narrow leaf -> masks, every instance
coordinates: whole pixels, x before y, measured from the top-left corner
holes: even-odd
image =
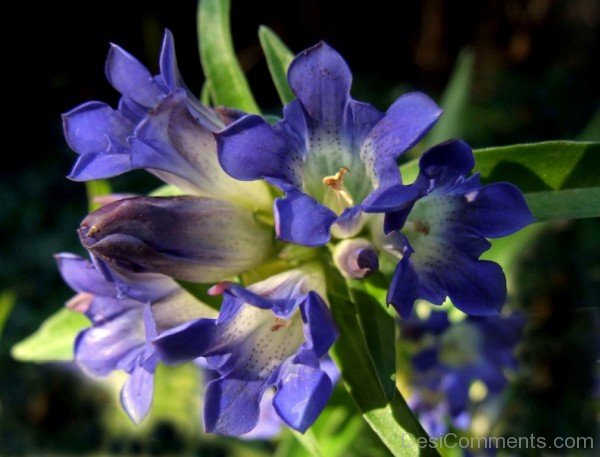
[[[476,162],[474,172],[480,173],[484,182],[510,182],[518,186],[524,193],[528,204],[537,221],[560,219],[595,217],[600,216],[600,149],[600,143],[561,141],[546,142],[479,149],[474,151]],[[418,161],[414,160],[400,167],[405,182],[410,183],[414,180],[418,172]]]
[[[287,79],[287,71],[290,64],[293,59],[294,55],[278,36],[272,30],[265,26],[261,26],[258,33],[260,42],[265,55],[268,67],[275,86],[282,103],[285,105],[292,101],[295,97],[290,88]]]
[[[4,328],[16,301],[16,297],[15,293],[11,290],[4,290],[0,295],[0,339],[1,339]]]
[[[90,212],[91,212],[97,209],[102,205],[96,201],[95,201],[97,197],[108,195],[112,192],[111,186],[108,180],[94,180],[90,181],[85,182],[88,200],[88,207]]]
[[[68,361],[73,360],[73,347],[75,339],[79,332],[90,325],[89,321],[83,314],[70,310],[66,308],[62,308],[43,322],[38,330],[28,337],[12,347],[11,354],[13,358],[20,361],[35,362]]]
[[[258,113],[259,109],[250,90],[249,86],[235,54],[234,50],[229,21],[230,9],[230,0],[200,0],[198,6],[198,35],[200,55],[203,70],[206,77],[211,83],[211,94],[216,105],[221,105],[239,109],[249,113]]]
[[[452,74],[442,97],[440,104],[444,112],[440,119],[432,130],[424,140],[424,146],[427,148],[446,140],[463,136],[468,123],[467,116],[467,112],[470,100],[470,91],[473,75],[473,71],[474,53],[469,50],[463,50],[459,55]]]
[[[388,400],[392,400],[396,392],[395,377],[396,370],[395,341],[395,323],[393,318],[385,311],[386,303],[378,301],[367,289],[366,285],[369,280],[349,280],[348,285],[351,299],[355,306],[359,323],[370,358],[378,378],[382,390]]]
[[[419,455],[439,455],[434,448],[420,448],[417,440],[425,441],[429,438],[398,391],[390,402],[381,385],[362,332],[356,308],[352,302],[344,281],[335,270],[331,269],[327,273],[328,283],[328,295],[334,317],[340,331],[340,336],[334,347],[333,354],[341,371],[345,386],[355,401],[365,420],[388,448],[394,456]]]

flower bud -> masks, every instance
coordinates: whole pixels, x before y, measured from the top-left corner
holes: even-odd
[[[336,245],[333,256],[335,264],[344,277],[351,279],[361,279],[369,276],[378,270],[379,266],[378,256],[374,247],[368,240],[361,238],[355,238],[342,241]]]
[[[215,282],[238,274],[263,262],[271,251],[272,239],[270,231],[256,223],[251,212],[228,202],[207,198],[178,196],[165,198],[151,197],[139,197],[120,200],[110,203],[91,213],[84,219],[79,230],[80,239],[84,247],[116,269],[134,272],[151,272],[165,274],[181,280],[200,282]]]

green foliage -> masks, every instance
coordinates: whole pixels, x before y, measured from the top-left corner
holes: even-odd
[[[265,26],[261,26],[258,33],[261,45],[266,58],[269,70],[275,86],[283,105],[285,105],[292,101],[295,97],[290,88],[287,81],[287,70],[294,56],[290,50],[272,30]]]
[[[146,436],[152,432],[155,426],[161,423],[167,423],[175,425],[177,430],[189,437],[197,436],[200,425],[202,379],[200,370],[194,365],[190,363],[173,367],[159,364],[155,374],[155,388],[152,406],[149,414],[138,427],[132,423],[120,405],[119,393],[127,375],[123,372],[113,373],[111,377],[100,382],[108,388],[112,401],[108,403],[104,411],[103,420],[109,434],[116,437],[120,435],[135,436]]]
[[[76,336],[83,329],[89,326],[89,320],[82,314],[62,307],[59,311],[52,315],[43,322],[38,330],[31,335],[12,347],[11,354],[14,359],[25,362],[43,362],[68,361],[73,359],[73,347]]]
[[[453,72],[442,97],[440,105],[444,110],[443,114],[432,130],[425,138],[422,145],[426,149],[432,146],[448,139],[461,137],[465,133],[465,129],[467,122],[467,115],[470,99],[470,92],[473,76],[473,71],[474,53],[470,50],[463,50],[460,54],[455,65]]]
[[[237,59],[234,50],[229,21],[230,11],[230,0],[201,0],[198,5],[198,35],[200,55],[203,71],[210,85],[210,93],[215,104],[236,108],[249,113],[256,113],[260,111],[255,101],[243,72]]]
[[[96,201],[97,198],[111,194],[112,190],[110,182],[107,180],[94,180],[85,182],[88,201],[88,208],[90,212],[91,212],[99,208],[102,205]]]
[[[4,290],[0,295],[0,338],[1,340],[3,330],[4,328],[16,301],[16,297],[15,293],[11,290]]]
[[[382,336],[380,341],[368,346],[362,332],[365,321],[365,317],[360,310],[361,305],[352,300],[365,296],[356,296],[356,288],[351,294],[338,272],[331,268],[327,272],[327,281],[328,297],[336,323],[340,331],[340,336],[334,346],[333,355],[341,371],[344,384],[356,403],[364,418],[381,440],[395,456],[415,455],[438,455],[433,448],[420,449],[417,442],[420,437],[426,439],[427,435],[400,394],[395,389],[393,398],[389,399],[386,384],[389,378],[381,375],[386,367],[380,362],[388,359],[385,354],[376,354],[375,351],[388,351],[394,347],[394,335]],[[372,329],[378,326],[385,329],[384,313],[375,312],[377,323],[370,322],[366,325]],[[386,316],[393,326],[392,316]]]
[[[528,204],[537,221],[556,219],[583,218],[600,216],[600,143],[594,143],[563,141],[537,143],[485,148],[474,151],[476,161],[474,172],[480,173],[484,182],[510,182],[518,186],[524,193]],[[418,161],[414,160],[402,166],[401,169],[405,182],[409,183],[414,180],[418,172]]]

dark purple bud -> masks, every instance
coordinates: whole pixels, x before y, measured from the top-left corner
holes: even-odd
[[[378,255],[373,245],[365,239],[361,238],[356,238],[342,241],[336,245],[333,257],[337,267],[344,277],[352,279],[361,279],[369,276],[378,270],[379,266]]]
[[[175,197],[136,197],[112,202],[89,214],[83,221],[79,230],[79,236],[84,247],[116,269],[135,272],[149,272],[160,273],[184,280],[198,282],[215,282],[238,274],[261,263],[270,253],[272,245],[272,236],[269,230],[258,224],[250,211],[228,202],[207,198],[179,196]]]

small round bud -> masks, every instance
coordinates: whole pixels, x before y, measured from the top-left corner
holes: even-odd
[[[343,240],[337,244],[333,256],[335,264],[344,277],[352,279],[362,279],[369,276],[378,270],[379,264],[377,252],[374,247],[368,240],[361,238]]]

